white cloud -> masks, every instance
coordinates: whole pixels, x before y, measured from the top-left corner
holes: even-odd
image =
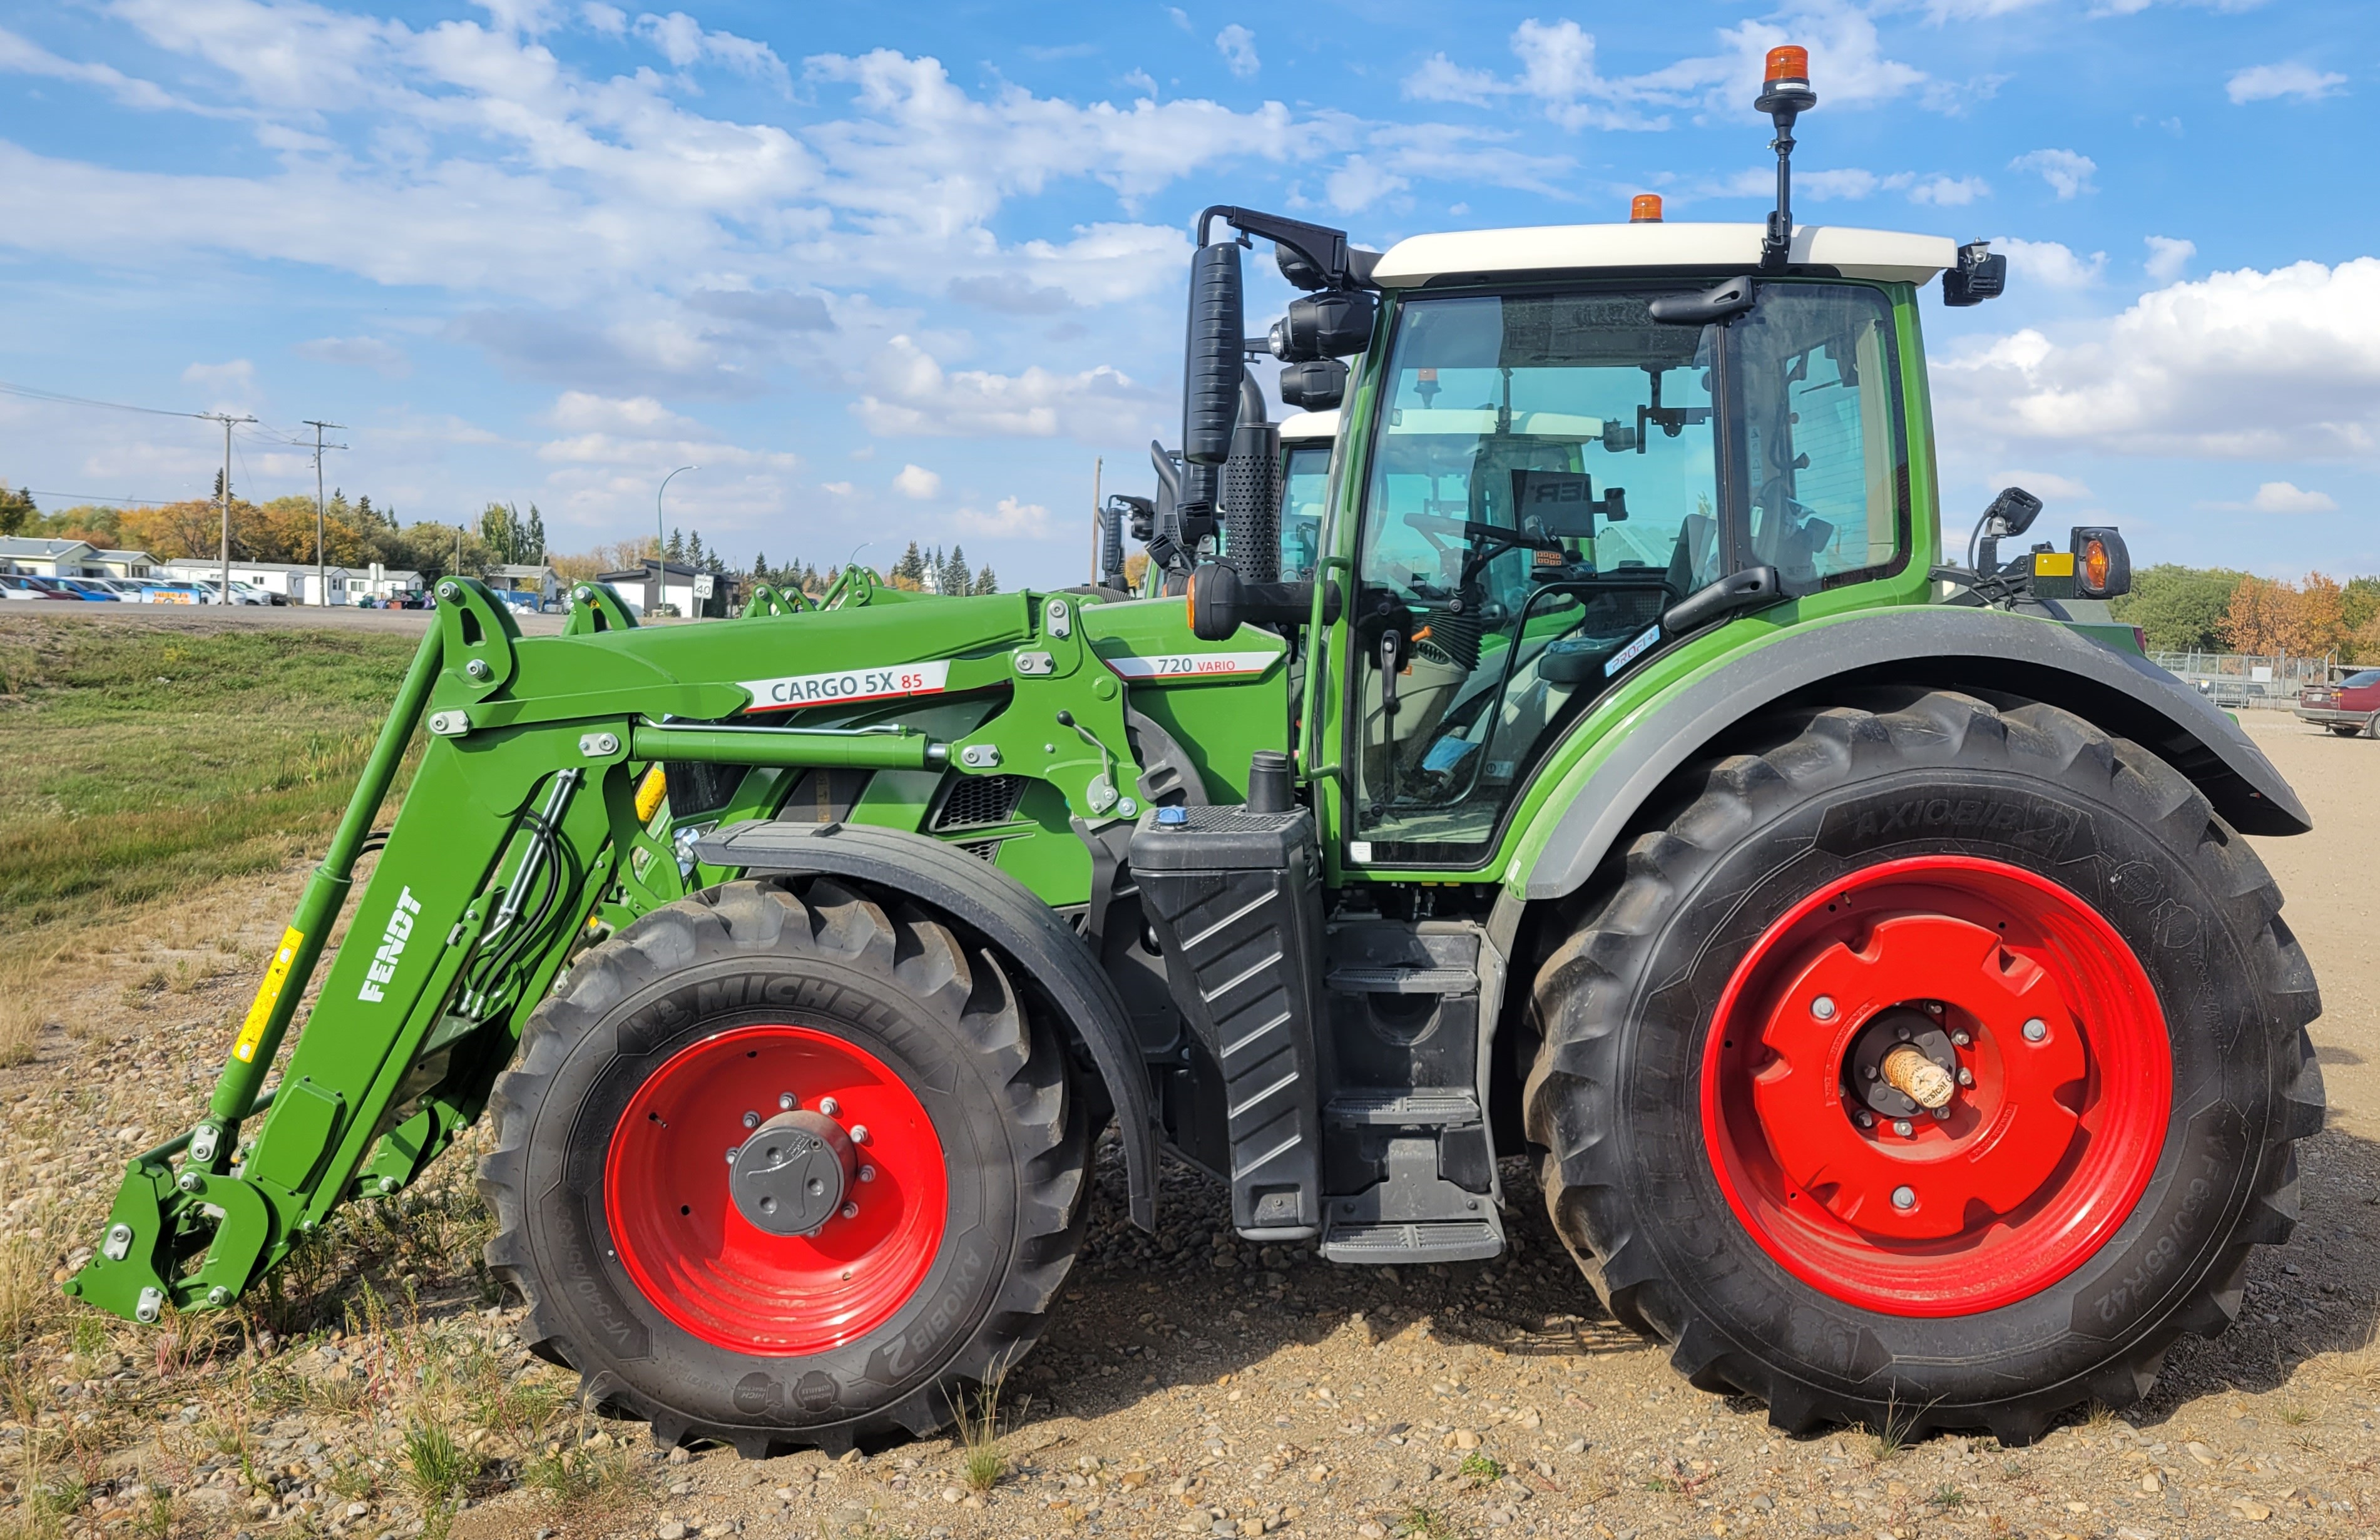
[[[1225,27],[1215,38],[1215,45],[1232,75],[1243,79],[1254,78],[1260,70],[1260,62],[1255,44],[1255,34],[1245,27],[1235,23]]]
[[[563,430],[623,434],[646,439],[674,438],[684,440],[698,440],[716,436],[705,425],[669,410],[652,396],[613,398],[582,391],[568,391],[562,394],[544,415],[544,421]]]
[[[293,351],[303,358],[368,370],[392,380],[407,378],[411,372],[411,360],[401,348],[379,339],[368,337],[322,337],[296,345]]]
[[[1067,375],[1031,366],[1014,376],[981,370],[947,370],[912,337],[904,334],[892,337],[872,370],[874,389],[860,396],[852,408],[870,432],[882,436],[994,436],[1011,438],[1070,437],[1104,442],[1148,431],[1156,402],[1121,372],[1106,366]]]
[[[914,464],[906,464],[891,480],[893,490],[907,498],[919,501],[929,500],[939,495],[943,481],[939,474]]]
[[[956,514],[957,522],[965,532],[980,537],[1029,539],[1036,540],[1047,538],[1050,531],[1050,511],[1043,505],[1026,503],[1014,496],[1002,497],[989,515],[972,507],[962,507]]]
[[[1508,47],[1521,67],[1512,76],[1459,64],[1441,52],[1425,60],[1400,83],[1405,98],[1486,106],[1514,98],[1535,103],[1545,116],[1564,128],[1659,129],[1670,126],[1665,107],[1740,113],[1758,91],[1768,48],[1793,42],[1808,47],[1830,107],[1857,107],[1891,100],[1924,87],[1923,106],[1953,114],[1996,91],[2000,80],[1989,77],[1960,86],[1932,81],[1925,71],[1885,56],[1875,24],[1864,9],[1822,0],[1802,0],[1778,19],[1748,20],[1716,33],[1719,51],[1633,76],[1607,77],[1597,68],[1596,38],[1572,20],[1524,19],[1508,37]]]
[[[2070,150],[2058,149],[2041,149],[2015,158],[2010,164],[2010,170],[2037,172],[2061,200],[2070,200],[2082,193],[2096,190],[2092,179],[2097,168],[2095,163],[2089,157]]]
[[[2269,272],[2240,269],[2153,290],[2113,319],[2062,327],[2056,337],[2034,328],[1990,340],[1937,363],[1937,384],[1946,417],[1973,437],[2082,446],[2100,452],[2217,458],[2366,457],[2380,448],[2380,259],[2362,258],[2332,267],[2308,261]]]
[[[1940,207],[1963,207],[1971,204],[1978,198],[1990,196],[1991,188],[1983,178],[1973,176],[1955,178],[1945,176],[1937,176],[1917,182],[1909,188],[1908,197],[1912,203]]]
[[[1325,178],[1325,196],[1332,207],[1344,214],[1362,211],[1383,197],[1408,188],[1410,181],[1361,154],[1351,155],[1342,166]]]
[[[245,399],[253,394],[255,386],[255,369],[248,358],[237,358],[219,364],[194,362],[188,366],[181,374],[182,381],[205,390]]]
[[[2148,276],[2155,282],[2168,283],[2180,276],[2196,249],[2194,243],[2188,240],[2152,235],[2143,237],[2150,253],[2144,265]]]
[[[2297,514],[2335,512],[2339,505],[2334,498],[2321,491],[2302,490],[2286,480],[2262,482],[2253,496],[2244,503],[2207,503],[2201,506],[2272,514]]]
[[[2006,255],[2018,276],[2058,289],[2082,288],[2099,282],[2107,258],[2104,252],[2095,252],[2085,259],[2063,244],[2051,241],[2031,241],[2017,237],[2004,236],[1995,238],[1994,249]]]
[[[625,33],[628,20],[624,11],[601,0],[589,0],[581,8],[582,18],[590,29],[606,35],[619,36]]]
[[[706,31],[695,18],[683,12],[672,12],[666,18],[647,12],[637,18],[636,31],[680,70],[707,59],[733,71],[776,84],[781,90],[789,88],[789,73],[783,60],[766,44],[724,31]]]
[[[2048,471],[2010,469],[2001,471],[1986,479],[1985,484],[1996,489],[2012,485],[2019,486],[2046,500],[2074,502],[2093,499],[2095,495],[2086,484],[2079,480]]]
[[[2322,72],[2303,64],[2289,63],[2252,67],[2234,73],[2227,81],[2227,94],[2234,104],[2291,97],[2310,103],[2336,93],[2348,83],[2346,75]]]
[[[0,27],[0,71],[82,82],[102,88],[122,105],[142,110],[195,109],[152,83],[127,76],[108,65],[80,63],[58,57],[13,31]]]

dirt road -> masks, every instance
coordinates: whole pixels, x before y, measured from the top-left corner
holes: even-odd
[[[1849,1430],[1797,1442],[1774,1436],[1759,1407],[1689,1388],[1652,1347],[1609,1321],[1552,1238],[1520,1163],[1507,1169],[1515,1249],[1500,1262],[1398,1272],[1329,1268],[1301,1253],[1233,1241],[1215,1185],[1183,1171],[1169,1176],[1160,1239],[1127,1228],[1111,1150],[1092,1229],[1050,1333],[1007,1386],[1006,1476],[984,1497],[966,1490],[961,1448],[941,1437],[829,1461],[815,1454],[749,1463],[720,1449],[662,1457],[634,1430],[578,1425],[558,1410],[570,1378],[528,1358],[474,1255],[486,1228],[468,1186],[474,1147],[448,1156],[420,1192],[349,1216],[346,1234],[295,1269],[291,1300],[256,1303],[249,1340],[207,1326],[161,1335],[59,1313],[44,1339],[39,1425],[79,1451],[67,1528],[108,1533],[161,1513],[144,1533],[407,1534],[443,1524],[409,1430],[448,1430],[471,1498],[451,1519],[455,1535],[1422,1535],[1992,1537],[2014,1534],[2153,1540],[2228,1533],[2372,1535],[2380,1509],[2380,1354],[2371,1346],[2380,1287],[2380,964],[2373,916],[2380,896],[2380,743],[2338,739],[2263,716],[2250,725],[2317,815],[2315,836],[2259,842],[2321,976],[2327,1010],[2314,1028],[2332,1093],[2331,1127],[2301,1147],[2303,1218],[2291,1245],[2258,1254],[2238,1323],[2216,1341],[2183,1340],[2146,1402],[2068,1425],[2029,1450],[1949,1437],[1907,1446]],[[122,1157],[193,1117],[294,887],[294,875],[79,958],[70,993],[36,1063],[6,1072],[0,1167],[47,1185],[0,1194],[0,1237],[16,1225],[86,1246]],[[13,1477],[11,1517],[66,1475]],[[0,1421],[0,1467],[17,1470],[25,1425]]]

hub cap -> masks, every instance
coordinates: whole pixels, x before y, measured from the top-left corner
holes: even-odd
[[[941,1146],[924,1107],[893,1070],[862,1048],[826,1032],[794,1025],[735,1027],[682,1049],[650,1074],[624,1109],[606,1158],[606,1205],[620,1261],[643,1294],[674,1324],[722,1349],[767,1355],[812,1355],[856,1339],[884,1323],[910,1298],[929,1269],[942,1237],[948,1194]]]
[[[2079,895],[2022,868],[1989,860],[1943,855],[1871,867],[1805,899],[1755,940],[1721,994],[1702,1072],[1703,1128],[1716,1173],[1733,1210],[1767,1254],[1803,1282],[1846,1303],[1900,1316],[1961,1316],[2012,1304],[2047,1287],[2094,1255],[2131,1211],[2164,1145],[2172,1066],[2163,1014],[2147,975],[2124,940]]]

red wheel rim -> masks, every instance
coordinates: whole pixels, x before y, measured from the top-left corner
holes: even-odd
[[[882,1325],[911,1297],[932,1265],[945,1229],[947,1189],[942,1146],[924,1106],[899,1075],[875,1056],[837,1036],[797,1025],[758,1025],[732,1029],[679,1049],[640,1085],[620,1116],[606,1158],[605,1200],[618,1258],[643,1294],[674,1324],[714,1346],[758,1355],[808,1355],[836,1348]],[[747,1219],[732,1200],[726,1154],[750,1137],[745,1116],[771,1117],[784,1093],[812,1110],[832,1098],[836,1122],[867,1132],[856,1156],[866,1169],[847,1191],[857,1214],[831,1219],[813,1236],[771,1234]]]
[[[2166,1024],[2151,981],[2130,946],[2091,905],[2065,888],[2017,867],[1962,855],[1908,857],[1867,868],[1811,895],[1766,928],[1733,972],[1719,1000],[1703,1061],[1702,1110],[1706,1143],[1727,1201],[1764,1250],[1800,1280],[1844,1303],[1902,1316],[1959,1316],[2017,1303],[2057,1282],[2097,1252],[2133,1209],[2164,1146],[2173,1073]],[[1845,1074],[1854,1043],[1895,1008],[1926,1011],[1949,1032],[1964,1079],[1941,1122],[1920,1114],[1902,1135],[1888,1118],[1863,1128]]]

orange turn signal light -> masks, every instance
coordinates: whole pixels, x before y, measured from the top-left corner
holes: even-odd
[[[1663,219],[1663,203],[1659,194],[1636,194],[1632,200],[1630,209],[1630,223],[1660,223]]]
[[[2097,538],[2089,538],[2084,540],[2082,560],[2084,585],[2089,592],[2103,593],[2107,588],[2111,564],[2105,541]]]
[[[1797,80],[1806,81],[1809,78],[1807,48],[1798,45],[1780,45],[1768,51],[1766,59],[1765,81]]]

